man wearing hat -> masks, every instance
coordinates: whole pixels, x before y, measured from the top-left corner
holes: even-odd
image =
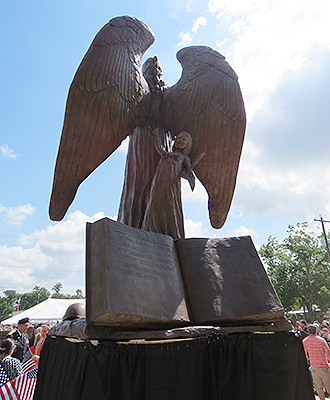
[[[29,324],[29,318],[24,318],[18,321],[18,328],[11,334],[6,337],[12,339],[15,341],[16,348],[13,353],[12,356],[18,359],[22,362],[23,359],[25,354],[29,349],[29,338],[26,332],[28,328]]]

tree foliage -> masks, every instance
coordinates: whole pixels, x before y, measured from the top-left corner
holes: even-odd
[[[54,292],[51,297],[53,298],[62,299],[82,299],[84,298],[83,293],[81,289],[77,289],[75,294],[74,295],[64,294],[60,293],[60,292],[63,287],[63,286],[62,282],[58,282],[53,286],[52,291]]]
[[[330,265],[326,250],[321,243],[321,236],[317,237],[312,233],[308,233],[308,225],[305,221],[304,223],[298,223],[296,227],[291,225],[288,228],[288,237],[282,241],[278,241],[275,237],[270,236],[267,244],[262,246],[259,252],[267,267],[268,274],[286,311],[289,311],[304,306],[311,317],[312,313],[312,306],[318,306],[323,311],[327,311],[330,306]]]
[[[36,285],[33,289],[32,292],[25,293],[21,295],[20,309],[26,309],[30,308],[43,301],[49,298],[50,297],[50,293],[46,288],[42,287]]]
[[[52,289],[53,292],[54,290],[54,293],[59,293],[60,291],[63,287],[63,283],[62,282],[58,282],[55,284],[54,285]]]
[[[82,290],[78,288],[79,289],[77,289],[75,294],[70,297],[73,299],[82,299],[84,298]]]
[[[11,303],[9,299],[6,297],[0,297],[0,321],[9,318],[14,310],[14,308]]]

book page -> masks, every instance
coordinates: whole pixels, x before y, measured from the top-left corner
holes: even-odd
[[[187,300],[192,320],[197,324],[226,324],[253,323],[257,321],[270,322],[274,319],[284,317],[284,311],[279,299],[268,277],[250,237],[246,236],[222,239],[217,238],[211,239],[206,238],[178,239],[176,243],[183,279],[185,284]]]
[[[189,320],[185,299],[183,284],[173,239],[168,236],[145,231],[127,226],[123,224],[106,218],[89,225],[88,245],[89,253],[87,266],[88,288],[87,298],[93,302],[94,308],[89,312],[93,314],[88,317],[90,323],[115,325],[146,326],[150,323],[174,325],[186,324]],[[93,279],[98,281],[97,287],[93,283]],[[97,310],[98,306],[104,310]],[[99,299],[96,303],[95,299]]]

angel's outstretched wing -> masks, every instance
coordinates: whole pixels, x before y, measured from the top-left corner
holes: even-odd
[[[200,153],[205,153],[204,157],[195,167],[195,174],[207,190],[209,197],[209,212],[211,224],[215,228],[221,228],[225,221],[230,207],[234,191],[239,161],[245,132],[246,120],[244,105],[237,76],[221,54],[206,46],[193,46],[182,49],[176,55],[183,68],[182,76],[174,86],[165,91],[160,113],[164,125],[175,135],[184,130],[190,133],[193,138],[193,145],[190,157],[193,163]]]
[[[61,220],[75,196],[78,187],[83,180],[115,150],[126,136],[132,133],[134,127],[140,123],[145,116],[140,114],[139,104],[149,91],[148,85],[143,77],[141,69],[141,57],[154,40],[154,35],[147,25],[133,17],[124,16],[112,19],[100,31],[96,36],[79,67],[70,88],[67,101],[64,123],[56,164],[49,212],[51,220]]]

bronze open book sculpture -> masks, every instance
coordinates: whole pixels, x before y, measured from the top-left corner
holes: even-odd
[[[164,81],[161,66],[157,57],[149,58],[141,68],[141,60],[144,53],[154,41],[154,34],[146,24],[136,18],[124,16],[112,19],[98,33],[78,68],[69,91],[61,140],[56,163],[49,213],[52,220],[61,220],[72,202],[79,186],[93,171],[115,151],[126,137],[130,136],[124,183],[119,212],[118,220],[133,227],[140,228],[152,225],[145,222],[148,206],[152,201],[152,190],[166,190],[159,185],[153,189],[162,156],[160,149],[169,156],[173,153],[172,142],[181,131],[188,132],[192,139],[189,160],[193,167],[194,173],[206,189],[209,197],[208,209],[211,223],[214,228],[221,228],[227,217],[233,196],[246,125],[244,105],[237,76],[221,54],[207,46],[195,46],[183,48],[176,55],[183,68],[182,76],[174,86],[168,87]],[[175,237],[184,237],[183,226],[175,229],[169,228],[165,233]],[[194,176],[185,163],[180,172],[180,177]],[[174,212],[183,225],[181,202]],[[156,195],[161,198],[161,192]]]

